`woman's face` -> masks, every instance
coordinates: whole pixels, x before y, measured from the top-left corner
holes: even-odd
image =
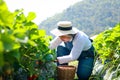
[[[72,38],[72,36],[68,35],[61,35],[63,36],[59,36],[62,41],[67,42],[71,40]]]

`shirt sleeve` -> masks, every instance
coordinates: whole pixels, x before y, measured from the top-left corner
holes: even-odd
[[[78,59],[83,49],[85,44],[84,39],[84,37],[80,39],[80,37],[77,37],[73,42],[73,47],[69,55],[64,56],[60,57],[57,57],[58,60],[60,64],[67,63],[71,61],[76,60]]]
[[[61,42],[62,44],[62,40],[58,37],[54,38],[50,43],[49,49],[50,48],[51,49],[55,49]]]

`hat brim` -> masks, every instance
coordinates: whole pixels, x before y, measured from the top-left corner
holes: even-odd
[[[53,31],[50,31],[52,34],[56,36],[60,36],[70,34],[76,34],[79,30],[78,29],[73,27],[72,30],[66,31],[58,30],[57,28],[52,30]]]

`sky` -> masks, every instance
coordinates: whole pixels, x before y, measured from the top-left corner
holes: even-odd
[[[31,11],[36,13],[36,17],[37,16],[34,20],[35,23],[38,24],[42,21],[48,18],[49,17],[50,17],[58,13],[60,13],[67,8],[72,5],[82,0],[4,0],[6,3],[10,11],[12,12],[17,9],[22,9],[23,7],[25,15],[27,15],[29,11],[30,13]]]

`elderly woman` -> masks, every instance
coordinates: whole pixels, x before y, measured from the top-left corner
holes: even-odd
[[[72,22],[68,21],[59,21],[57,24],[57,28],[52,30],[51,33],[56,36],[51,42],[50,45],[50,49],[54,49],[57,48],[57,57],[58,65],[67,65],[68,63],[68,62],[72,61],[77,60],[79,61],[77,71],[77,75],[79,79],[80,80],[88,80],[92,72],[93,68],[94,64],[93,66],[94,60],[94,48],[89,38],[84,32],[80,31],[77,29],[73,27],[72,26]]]

